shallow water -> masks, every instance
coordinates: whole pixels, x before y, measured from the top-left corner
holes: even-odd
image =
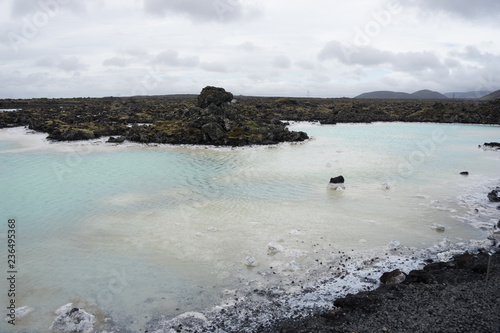
[[[499,140],[500,126],[389,123],[325,125],[298,123],[291,128],[305,131],[313,138],[305,143],[233,149],[179,146],[105,145],[102,140],[92,143],[47,143],[40,134],[25,134],[22,128],[0,130],[0,177],[1,245],[6,243],[7,219],[16,218],[18,272],[16,306],[31,305],[36,311],[17,321],[16,328],[43,331],[52,323],[55,309],[69,302],[101,316],[108,316],[137,332],[158,312],[170,316],[189,311],[199,311],[217,304],[227,297],[226,291],[245,287],[252,280],[265,281],[261,273],[272,267],[278,271],[288,270],[292,260],[300,267],[294,274],[303,272],[318,259],[327,259],[339,251],[363,251],[386,247],[390,241],[397,240],[406,246],[420,248],[429,247],[447,237],[452,243],[485,238],[493,207],[486,202],[486,190],[499,182],[500,153],[477,148],[480,143]],[[346,180],[344,191],[326,190],[329,178],[342,174]],[[283,252],[271,255],[267,252],[270,241],[283,246]],[[247,256],[253,256],[260,264],[252,269],[243,265]],[[447,231],[439,234],[428,226],[433,223],[443,224]],[[6,266],[7,251],[1,251],[1,262]],[[9,301],[3,291],[1,305]],[[468,178],[460,175],[460,171],[470,171]],[[13,328],[2,323],[1,330]],[[0,289],[7,289],[3,278]]]

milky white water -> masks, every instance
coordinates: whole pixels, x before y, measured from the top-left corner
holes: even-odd
[[[54,319],[54,310],[70,302],[102,317],[109,317],[139,333],[155,313],[174,316],[187,311],[200,311],[218,304],[227,298],[227,290],[243,288],[251,281],[266,283],[266,271],[288,271],[293,260],[293,274],[299,275],[320,260],[328,260],[340,251],[360,252],[384,248],[394,239],[408,247],[423,248],[432,246],[446,237],[453,243],[486,238],[495,215],[495,206],[487,202],[486,195],[500,180],[500,152],[477,148],[482,142],[500,141],[500,126],[388,123],[328,125],[297,123],[291,128],[306,131],[312,139],[300,144],[282,144],[270,147],[218,148],[179,146],[110,145],[102,142],[50,143],[44,140],[45,135],[28,133],[22,128],[0,129],[0,271],[4,277],[7,270],[7,219],[16,218],[17,280],[16,306],[28,305],[35,308],[34,312],[16,322],[16,330],[45,331]],[[346,180],[344,191],[327,190],[328,179],[342,174]],[[6,280],[2,279],[0,285],[0,305],[8,304]],[[283,247],[283,252],[268,255],[268,245],[271,241]],[[255,258],[259,266],[250,268],[244,265],[247,255]],[[430,229],[431,223],[439,223],[447,229],[442,234]],[[0,331],[13,330],[2,321]],[[469,177],[460,175],[460,171],[469,171]]]

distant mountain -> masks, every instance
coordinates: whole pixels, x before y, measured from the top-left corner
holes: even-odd
[[[383,91],[376,91],[372,92],[364,93],[355,97],[355,99],[447,99],[448,97],[444,95],[434,91],[426,90],[421,90],[411,94],[403,92]]]
[[[410,98],[411,95],[407,93],[402,92],[384,91],[376,91],[372,92],[364,93],[358,96],[357,96],[353,98],[360,99],[406,99]]]
[[[491,91],[469,91],[467,92],[452,92],[443,94],[449,98],[464,99],[474,99],[481,98],[491,93]]]
[[[498,98],[500,98],[500,90],[498,90],[480,98],[480,101],[489,101],[494,100]]]
[[[445,99],[449,98],[439,92],[428,90],[421,90],[411,94],[412,97],[410,98],[421,99]]]

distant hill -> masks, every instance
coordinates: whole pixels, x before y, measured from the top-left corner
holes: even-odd
[[[439,92],[428,90],[421,90],[411,94],[411,98],[420,99],[446,99],[449,98]]]
[[[376,91],[372,92],[364,93],[358,96],[357,96],[353,98],[360,99],[391,99],[406,99],[410,98],[411,95],[407,93],[402,92],[386,91]]]
[[[491,91],[469,91],[467,92],[452,92],[443,94],[449,98],[464,99],[477,99],[487,95],[491,93]]]
[[[434,91],[426,90],[421,90],[411,94],[403,92],[383,91],[376,91],[372,92],[364,93],[355,97],[355,99],[447,99],[448,97],[440,93]]]
[[[494,100],[498,98],[500,98],[500,90],[498,90],[480,98],[480,101],[489,101]]]

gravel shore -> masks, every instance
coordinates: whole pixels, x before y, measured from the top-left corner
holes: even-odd
[[[429,263],[423,270],[410,272],[402,283],[394,284],[384,284],[374,291],[364,292],[342,298],[335,301],[335,309],[314,317],[292,322],[288,321],[278,323],[266,332],[296,333],[301,332],[476,332],[500,333],[500,252],[490,255],[484,252],[476,254],[465,253],[448,262]],[[486,280],[489,260],[490,264],[489,280]]]

